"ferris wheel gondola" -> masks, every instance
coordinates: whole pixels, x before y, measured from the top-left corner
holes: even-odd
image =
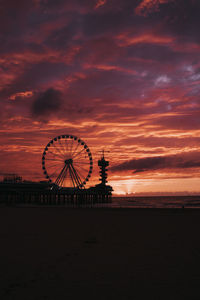
[[[77,137],[72,135],[59,135],[50,141],[45,148],[42,157],[42,166],[43,172],[47,180],[51,183],[61,187],[79,188],[83,188],[89,180],[91,176],[93,165],[92,155],[88,147],[84,141]]]

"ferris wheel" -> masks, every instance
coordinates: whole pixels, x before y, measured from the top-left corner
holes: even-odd
[[[42,157],[42,166],[43,172],[46,178],[50,183],[54,183],[60,187],[83,188],[88,181],[91,176],[93,165],[92,155],[88,147],[83,140],[75,136],[71,135],[59,135],[50,141],[45,148]]]

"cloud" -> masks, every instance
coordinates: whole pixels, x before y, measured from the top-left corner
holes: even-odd
[[[56,112],[60,109],[62,101],[62,96],[61,92],[55,89],[51,88],[47,90],[39,95],[35,100],[32,105],[32,112],[33,116],[39,117],[44,116],[45,118],[47,114],[51,113]]]
[[[135,8],[135,13],[138,15],[145,16],[152,12],[160,10],[159,9],[159,7],[161,4],[168,3],[175,0],[142,0],[140,4]]]
[[[121,46],[127,46],[139,44],[149,44],[154,45],[152,44],[163,45],[168,45],[172,43],[174,39],[172,38],[174,37],[165,36],[161,36],[154,34],[146,32],[145,33],[133,36],[125,34],[120,34],[118,37],[119,42]]]
[[[164,115],[159,118],[150,121],[152,125],[156,125],[160,128],[166,128],[174,130],[185,131],[192,131],[199,130],[200,128],[200,112],[199,112],[197,107],[196,111],[195,110],[195,105],[193,110],[192,107],[186,105],[186,109],[185,107],[186,112],[184,113],[175,113],[171,115]],[[183,111],[184,105],[183,106],[179,108]],[[190,100],[189,103],[191,104]],[[191,110],[191,112],[188,111]]]
[[[200,167],[200,154],[196,152],[191,152],[193,153],[188,152],[190,153],[184,153],[175,155],[163,156],[147,157],[139,159],[133,159],[123,163],[116,165],[110,169],[114,172],[119,171],[128,171],[130,170],[134,172],[132,173],[150,172],[167,169],[182,169],[195,168]]]
[[[13,101],[17,99],[18,98],[28,98],[33,96],[33,92],[31,91],[24,91],[26,92],[21,92],[14,94],[9,97],[10,98],[8,99]]]
[[[95,6],[95,9],[97,9],[102,6],[106,4],[107,0],[98,0]]]
[[[199,176],[198,169],[191,167],[198,164],[198,157],[179,155],[182,160],[177,163],[174,153],[198,151],[200,139],[200,105],[199,96],[200,65],[199,60],[200,44],[199,25],[200,0],[178,0],[174,1],[160,0],[125,0],[76,0],[72,1],[60,0],[34,0],[26,1],[2,0],[0,6],[1,41],[0,58],[0,121],[2,144],[3,149],[17,151],[22,145],[25,152],[34,154],[23,166],[31,178],[37,158],[38,173],[40,171],[41,153],[38,145],[45,145],[52,137],[66,131],[82,138],[92,145],[92,152],[96,153],[103,148],[111,150],[108,158],[111,163],[143,175],[156,178],[158,173],[151,171],[158,169],[181,177],[185,167],[189,177]],[[10,156],[10,165],[14,169],[22,154],[19,150],[18,156]],[[0,154],[1,162],[8,161]],[[128,162],[124,165],[118,165],[120,161]],[[172,167],[177,169],[173,174]]]

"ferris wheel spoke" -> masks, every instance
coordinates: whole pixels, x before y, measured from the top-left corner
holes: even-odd
[[[53,152],[49,150],[48,151],[47,153],[52,154],[54,158],[58,158],[57,157],[64,159],[62,158],[65,158],[58,153]]]
[[[83,168],[83,167],[78,165],[77,163],[76,166],[77,167],[78,167],[82,169],[83,170],[88,173],[88,169]]]
[[[87,176],[83,176],[81,172],[79,172],[81,171],[76,169],[78,168],[75,169],[80,178],[82,177],[81,181],[84,182],[86,177]]]
[[[59,168],[63,166],[63,162],[62,165],[60,161],[59,164],[59,165],[58,167],[58,163],[54,164],[48,164],[48,168],[56,167]]]
[[[52,178],[55,176],[56,177],[58,173],[57,169],[58,171],[58,167],[53,173],[49,174],[49,177]]]
[[[58,168],[57,169],[49,170],[49,175],[50,179],[54,179],[57,178],[60,173],[60,170],[62,169]]]
[[[66,144],[65,140],[66,142],[65,138],[64,141],[62,138],[61,142],[65,155],[67,154]]]
[[[81,182],[83,185],[87,177],[83,175],[80,171],[81,170],[76,169],[76,171],[81,180]]]
[[[78,143],[72,154],[72,158],[74,158],[74,155],[80,145],[80,143]]]
[[[65,141],[66,151],[66,152],[69,156],[69,144],[67,138]]]
[[[45,158],[46,161],[54,161],[55,162],[56,161],[63,162],[63,159],[55,158]]]
[[[87,177],[83,175],[80,171],[81,170],[76,169],[76,174],[77,172],[78,176],[80,179],[81,184],[83,185],[87,182],[85,182],[86,178]]]
[[[57,169],[53,171],[54,172],[49,173],[49,176],[51,180],[56,180],[58,176],[60,173],[60,169]]]
[[[58,144],[59,147],[57,148],[59,149],[61,154],[65,157],[66,154],[60,141],[59,139]]]
[[[59,172],[62,168],[61,164],[60,166],[55,166],[57,165],[53,166],[48,166],[49,171],[51,172],[55,171],[54,170]]]
[[[72,151],[74,143],[74,142],[73,138],[71,141],[70,151],[70,155],[72,158]]]
[[[84,179],[84,181],[87,175],[88,175],[88,171],[83,170],[80,168],[76,166],[75,169],[82,174],[82,176]]]
[[[60,150],[55,144],[54,142],[53,145],[56,151],[60,153],[60,157],[61,155],[64,159],[64,155]]]
[[[62,169],[63,165],[62,166],[58,166],[56,165],[54,166],[49,166],[49,171],[55,173],[59,174]],[[53,171],[52,169],[53,167]],[[51,175],[50,176],[51,178]]]
[[[86,149],[83,148],[82,150],[77,153],[76,154],[73,158],[75,158],[82,153],[84,153],[82,152]]]
[[[71,144],[71,140],[69,140],[68,143],[68,152],[67,153],[70,158],[70,152]]]
[[[55,153],[49,150],[48,151],[47,153],[53,155],[56,159],[57,155]]]
[[[80,153],[79,154],[77,157],[77,159],[81,161],[86,161],[84,160],[88,159],[88,155],[86,154],[85,149],[81,149],[84,150]]]
[[[70,139],[71,140],[67,140],[66,143],[66,153],[71,159],[71,145],[72,147],[71,143],[72,145],[72,140]]]
[[[85,165],[88,165],[89,167],[89,162],[79,162],[81,161],[78,162],[74,161],[74,163]]]
[[[65,152],[65,150],[62,143],[61,144],[61,140],[59,138],[58,142],[60,146],[60,150],[63,154],[63,155],[67,154]]]

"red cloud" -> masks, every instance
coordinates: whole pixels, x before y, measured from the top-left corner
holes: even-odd
[[[106,4],[107,0],[98,0],[95,6],[95,9],[97,9],[102,6]]]
[[[159,9],[159,5],[162,4],[167,3],[175,0],[144,0],[136,7],[135,12],[137,15],[141,15],[145,16],[147,15],[153,11],[157,11]]]
[[[170,5],[171,0],[134,1],[128,0],[106,0],[43,1],[31,0],[29,4],[24,0],[17,1],[4,1],[0,15],[2,42],[0,52],[0,123],[1,127],[0,136],[2,143],[0,147],[0,169],[6,172],[19,172],[23,177],[33,179],[42,179],[41,166],[41,155],[43,148],[54,136],[65,133],[77,135],[87,142],[93,154],[104,148],[110,150],[108,157],[111,166],[127,161],[132,168],[139,163],[135,176],[131,172],[129,179],[146,176],[153,179],[162,171],[162,176],[169,174],[183,178],[187,169],[187,177],[199,176],[199,158],[181,156],[181,162],[175,160],[172,156],[178,153],[198,151],[200,140],[200,107],[199,100],[200,86],[199,51],[200,47],[199,28],[199,1],[177,1]],[[166,158],[165,165],[160,158],[141,160],[153,156]],[[98,158],[96,153],[95,171],[98,172],[97,162]],[[160,14],[147,15],[159,9]],[[168,169],[162,167],[168,164],[172,166]],[[148,166],[154,168],[143,172]],[[109,174],[109,179],[115,176],[117,174]],[[118,185],[122,185],[119,176]],[[136,15],[132,15],[134,8]],[[148,16],[142,19],[141,15]],[[94,182],[99,176],[94,177]]]
[[[172,43],[174,40],[174,38],[170,36],[164,36],[152,33],[153,32],[149,33],[147,32],[140,35],[135,35],[131,36],[131,34],[122,34],[117,37],[121,46],[126,46],[143,43],[147,44],[151,44],[166,45]]]

